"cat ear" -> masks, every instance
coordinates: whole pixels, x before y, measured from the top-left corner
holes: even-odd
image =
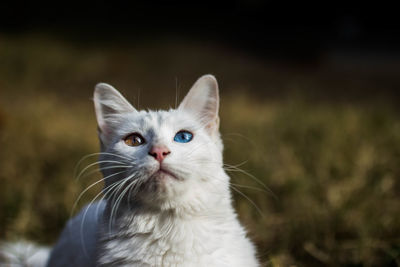
[[[211,135],[218,133],[219,125],[219,119],[218,115],[219,105],[219,100],[218,85],[216,80],[213,75],[204,75],[197,80],[183,100],[180,105],[178,109],[180,110],[184,110],[193,114],[202,121]]]
[[[94,92],[94,101],[95,109],[99,130],[104,134],[110,133],[112,126],[112,122],[115,117],[120,114],[127,113],[137,112],[135,108],[113,87],[111,85],[104,83],[100,83],[96,85]]]

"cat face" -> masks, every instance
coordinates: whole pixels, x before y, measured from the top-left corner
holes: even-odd
[[[197,208],[212,202],[211,200],[226,193],[228,186],[228,179],[222,168],[222,144],[218,129],[219,125],[218,110],[219,103],[218,94],[218,88],[215,78],[209,74],[202,77],[195,83],[178,108],[167,111],[138,111],[128,103],[126,99],[114,88],[106,84],[100,84],[96,86],[94,97],[95,106],[102,152],[99,161],[104,177],[106,194],[111,199],[130,202],[139,201],[146,204],[167,209],[172,208],[190,207]]]

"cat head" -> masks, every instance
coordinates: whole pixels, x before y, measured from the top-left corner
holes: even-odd
[[[228,178],[223,170],[222,153],[222,143],[219,132],[219,99],[217,82],[213,75],[205,75],[196,82],[180,104],[178,108],[165,111],[152,111],[136,110],[118,91],[108,84],[101,83],[96,86],[94,94],[94,99],[101,150],[99,162],[104,177],[106,198],[122,202],[136,202],[165,209],[197,209],[211,205],[228,192]]]

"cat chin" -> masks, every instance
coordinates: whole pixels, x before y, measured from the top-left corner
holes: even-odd
[[[176,175],[172,176],[171,174],[164,172],[157,172],[152,175],[153,176],[148,177],[146,182],[143,183],[140,189],[136,195],[133,200],[141,202],[144,206],[151,207],[162,210],[170,210],[179,207],[183,204],[181,200],[183,196],[190,192],[190,187],[188,183],[185,179],[180,178],[176,178]]]
[[[160,169],[156,171],[151,175],[149,179],[154,179],[161,183],[165,182],[167,179],[171,179],[179,181],[183,179],[180,178],[176,175],[167,169],[163,168],[160,168]]]
[[[174,197],[175,195],[174,191],[176,191],[177,187],[180,187],[183,180],[171,172],[166,170],[159,169],[151,174],[142,185],[138,193],[143,197],[152,199],[153,200],[168,199]]]

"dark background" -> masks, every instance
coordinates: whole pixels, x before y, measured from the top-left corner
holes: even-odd
[[[384,83],[383,86],[364,87],[359,93],[355,87],[351,90],[325,90],[324,94],[318,93],[318,97],[339,98],[345,99],[372,98],[383,96],[391,101],[398,98],[398,77],[400,66],[400,22],[395,5],[388,2],[366,3],[332,1],[317,4],[313,3],[252,0],[254,1],[158,1],[102,1],[92,2],[76,1],[38,2],[34,1],[26,2],[15,1],[1,4],[0,30],[4,33],[14,35],[21,35],[34,32],[45,32],[60,39],[91,43],[97,42],[117,44],[134,43],[141,40],[161,40],[179,38],[201,43],[214,42],[269,62],[291,68],[302,68],[306,70],[324,70],[336,72],[340,75],[354,74],[367,76],[371,83]],[[280,94],[285,92],[264,92],[268,94]]]
[[[82,2],[76,1],[60,1],[49,3],[16,1],[2,4],[1,30],[12,33],[22,33],[32,31],[43,30],[62,35],[67,35],[90,39],[102,39],[133,40],[145,37],[180,35],[201,39],[206,38],[226,42],[263,56],[271,56],[313,64],[324,50],[334,47],[343,49],[388,50],[399,50],[399,17],[395,6],[387,3],[343,3],[334,1],[321,4],[311,3],[299,3],[276,1],[254,1],[181,1],[134,1],[130,2],[114,1]]]

